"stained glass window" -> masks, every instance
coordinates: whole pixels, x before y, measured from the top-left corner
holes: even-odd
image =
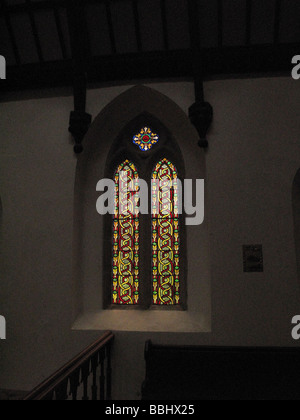
[[[139,180],[138,173],[134,164],[127,160],[118,167],[115,176],[115,210],[113,224],[113,282],[112,303],[119,305],[137,305],[139,302],[139,219],[137,206],[138,200]]]
[[[159,137],[157,134],[153,133],[151,129],[149,127],[145,127],[141,129],[141,130],[138,134],[134,136],[133,141],[134,144],[138,146],[142,151],[146,151],[151,150],[154,145],[159,141]]]
[[[156,166],[152,176],[152,257],[153,305],[180,305],[179,250],[180,246],[179,227],[178,186],[178,174],[174,165],[168,159],[162,159]]]

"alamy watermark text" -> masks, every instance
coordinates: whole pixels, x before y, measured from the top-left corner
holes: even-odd
[[[186,214],[186,225],[201,225],[204,221],[204,180],[198,180],[194,183],[192,179],[187,179],[182,182],[178,179],[174,180],[152,180],[150,188],[151,192],[151,200],[149,200],[149,186],[145,180],[139,179],[129,180],[126,171],[119,173],[119,182],[116,184],[112,179],[104,179],[99,181],[96,188],[96,192],[102,192],[96,203],[96,207],[98,214],[102,215],[109,214],[113,215],[117,214],[123,216],[142,214],[162,215],[165,216]],[[151,206],[148,205],[151,201]]]
[[[292,64],[295,65],[292,70],[292,76],[294,80],[300,80],[300,55],[295,55],[292,60]]]
[[[6,60],[4,56],[0,55],[0,79],[6,79]]]
[[[6,321],[5,317],[1,316],[0,317],[0,340],[6,340]]]

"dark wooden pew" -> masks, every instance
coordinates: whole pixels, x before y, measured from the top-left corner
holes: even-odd
[[[249,348],[209,347],[161,346],[153,345],[150,340],[146,345],[145,353],[146,365],[146,377],[142,389],[142,400],[171,400],[176,401],[191,400],[300,400],[300,348]]]

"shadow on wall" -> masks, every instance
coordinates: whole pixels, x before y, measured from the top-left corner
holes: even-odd
[[[294,179],[292,191],[293,214],[294,218],[294,227],[295,245],[297,262],[298,272],[298,279],[300,282],[300,169],[299,169]]]

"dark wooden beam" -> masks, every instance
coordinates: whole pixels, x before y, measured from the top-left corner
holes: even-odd
[[[192,57],[190,49],[181,51],[163,52],[149,52],[140,54],[136,54],[115,55],[103,57],[95,57],[89,60],[86,71],[89,83],[102,83],[120,81],[126,81],[134,79],[157,79],[174,77],[179,78],[185,76],[192,78]],[[9,66],[8,71],[11,77],[1,81],[0,87],[0,91],[18,91],[32,89],[51,88],[55,86],[73,86],[73,80],[72,76],[73,70],[73,60],[64,60],[66,61],[46,62],[41,66],[38,64],[28,64],[20,67],[16,66]]]
[[[68,0],[67,13],[70,38],[73,64],[73,73],[75,90],[78,90],[79,95],[75,95],[75,108],[78,109],[85,110],[85,91],[88,54],[87,37],[87,27],[85,17],[85,9],[84,0]]]
[[[53,9],[56,26],[60,44],[62,55],[64,60],[68,59],[67,58],[67,53],[65,41],[63,32],[62,27],[61,18],[60,20],[59,10],[57,4],[58,3],[54,0],[51,0],[52,5]]]
[[[138,0],[132,0],[133,13],[134,15],[135,29],[137,44],[137,48],[140,53],[142,51],[142,47],[141,32],[139,16],[138,5]]]
[[[193,67],[195,91],[195,102],[189,109],[189,118],[197,130],[199,135],[199,147],[208,148],[208,143],[206,136],[208,130],[211,124],[213,116],[213,109],[209,103],[205,102],[203,82],[203,58],[201,48],[200,30],[199,13],[198,0],[188,0],[189,23],[191,44],[191,48],[193,55]]]
[[[32,4],[31,0],[26,0],[27,10],[29,15],[32,31],[34,38],[36,48],[39,60],[42,64],[44,61],[44,59],[40,41],[39,37],[35,20],[34,13],[32,8]]]
[[[218,46],[221,47],[223,46],[223,0],[218,0]]]
[[[109,34],[111,45],[112,53],[115,54],[117,53],[116,41],[114,31],[112,17],[111,9],[110,4],[110,0],[105,0],[106,11],[108,26],[109,30]]]
[[[21,65],[21,61],[18,47],[17,45],[15,36],[11,22],[11,21],[6,0],[1,0],[0,5],[1,3],[1,11],[4,15],[5,20],[9,35],[11,44],[12,46],[14,55],[16,62],[17,65]]]
[[[275,7],[275,13],[274,32],[274,44],[277,45],[280,43],[280,32],[281,16],[282,0],[276,0]]]
[[[92,117],[86,113],[86,100],[87,78],[88,42],[88,36],[87,25],[85,15],[85,4],[84,0],[68,0],[67,7],[68,24],[71,42],[73,69],[74,106],[74,111],[71,113],[69,130],[73,136],[76,144],[74,148],[75,153],[81,153],[83,149],[81,144],[91,122]]]
[[[67,0],[44,0],[40,1],[36,1],[31,4],[31,9],[33,12],[41,10],[49,10],[53,8],[53,3],[54,3],[59,7],[66,7],[66,4]],[[7,6],[7,9],[10,15],[19,14],[23,14],[28,12],[28,6],[25,1],[24,3],[12,4]],[[1,14],[1,9],[0,12]]]
[[[32,4],[32,10],[34,11],[45,10],[49,10],[53,8],[53,2],[55,3],[58,8],[66,8],[67,6],[67,1],[69,0],[41,0],[39,1],[34,1]],[[22,3],[12,4],[7,6],[8,10],[10,14],[24,14],[22,13],[29,11],[25,2]],[[106,3],[106,1],[112,2],[110,1],[115,1],[116,0],[84,0],[86,4],[101,3]],[[119,2],[128,2],[128,0],[117,0]],[[0,15],[1,13],[1,7],[0,9]]]
[[[14,92],[25,91],[31,89],[38,89],[58,87],[68,86],[72,86],[72,60],[65,60],[67,61],[46,62],[41,66],[39,63],[35,64],[27,64],[20,66],[8,66],[7,71],[9,78],[1,81],[0,88],[0,92]]]
[[[91,58],[87,65],[88,83],[99,83],[126,82],[134,79],[141,80],[148,79],[193,78],[193,55],[191,50],[179,50],[181,51],[158,52],[150,52],[138,54],[130,54]],[[227,77],[275,75],[279,73],[290,74],[291,68],[291,58],[300,52],[300,43],[294,43],[276,46],[268,45],[241,47],[214,48],[202,49],[203,69],[203,79],[207,80],[216,77]],[[39,88],[44,88],[58,86],[71,86],[73,82],[72,77],[72,60],[47,62],[42,65],[38,64],[17,66],[8,66],[10,77],[0,82],[0,92],[16,91]]]
[[[252,0],[247,0],[246,7],[246,35],[245,44],[249,46],[251,43],[251,37],[252,19]]]
[[[202,64],[201,49],[200,32],[199,11],[198,4],[197,0],[188,0],[189,24],[191,45],[191,49],[193,54],[193,68],[195,87],[195,95],[196,101],[204,101],[203,80]]]
[[[164,48],[167,52],[169,49],[169,43],[168,32],[167,19],[166,4],[166,0],[160,0],[160,4],[162,21],[163,40],[164,44]]]
[[[150,52],[144,53],[119,55],[107,57],[95,57],[88,70],[89,82],[96,82],[100,80],[106,81],[129,81],[133,79],[151,79],[178,78],[185,74],[192,78],[193,76],[192,65],[192,54],[189,50],[182,51],[156,52]]]

